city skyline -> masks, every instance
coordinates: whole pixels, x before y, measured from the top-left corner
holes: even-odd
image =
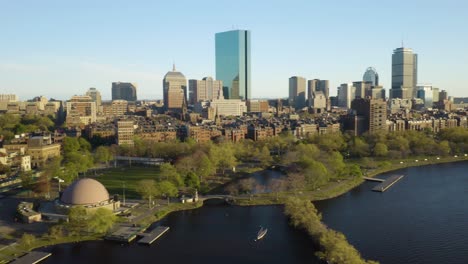
[[[83,94],[91,87],[96,87],[102,94],[103,100],[110,100],[111,82],[134,82],[138,84],[138,97],[142,99],[162,99],[162,78],[173,61],[188,79],[201,79],[206,76],[215,76],[215,33],[238,28],[250,30],[252,35],[252,98],[288,97],[288,77],[293,76],[303,76],[307,79],[330,79],[330,95],[336,95],[336,88],[342,83],[360,81],[363,71],[370,66],[378,70],[381,85],[387,90],[391,88],[391,53],[403,40],[405,47],[411,48],[420,55],[418,79],[420,83],[429,83],[438,88],[447,90],[450,95],[463,96],[468,77],[464,73],[464,61],[468,60],[466,49],[468,42],[466,25],[468,21],[464,14],[468,6],[464,2],[450,1],[442,3],[415,1],[407,4],[405,9],[399,10],[396,2],[374,6],[356,3],[341,3],[340,8],[336,8],[336,3],[296,1],[292,4],[277,2],[263,9],[261,3],[253,3],[232,6],[232,12],[220,14],[213,12],[225,8],[222,3],[206,1],[198,3],[183,2],[185,16],[175,21],[162,11],[170,7],[168,3],[143,3],[127,6],[123,2],[114,4],[85,2],[77,4],[61,3],[30,3],[30,8],[26,9],[14,2],[4,3],[5,16],[1,28],[7,41],[0,43],[0,73],[2,93],[16,93],[24,100],[37,95],[66,99],[75,94]],[[127,11],[135,14],[133,21],[112,19],[113,13]],[[368,32],[375,32],[365,42],[346,41],[362,33],[364,28]],[[359,10],[366,12],[367,16],[350,21],[343,16]],[[212,16],[200,17],[193,23],[195,11],[208,9],[213,11]],[[389,20],[395,11],[399,11],[399,20],[386,24],[372,22]],[[277,20],[278,16],[292,10],[296,12],[294,16],[286,15],[282,21]],[[451,15],[435,20],[428,20],[427,17],[439,17],[442,13]],[[310,18],[307,10],[320,9]],[[160,21],[171,21],[171,26],[167,27]],[[162,41],[161,36],[166,36],[172,41]],[[305,32],[314,32],[309,37]],[[243,16],[237,16],[242,11]]]

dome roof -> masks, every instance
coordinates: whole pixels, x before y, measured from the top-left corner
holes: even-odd
[[[181,73],[182,72],[176,71],[175,65],[173,65],[173,70],[166,73],[166,76],[165,74],[164,79],[169,79],[174,80],[181,79],[185,80],[185,76]]]
[[[97,204],[101,202],[109,200],[109,194],[106,188],[99,182],[93,179],[87,178],[83,178],[85,179],[80,179],[74,182],[69,186],[65,190],[62,195],[60,199],[64,204],[78,205]]]

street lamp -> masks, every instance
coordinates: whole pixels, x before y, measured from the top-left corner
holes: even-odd
[[[55,178],[54,176],[55,181],[56,179],[58,183],[59,193],[61,192],[61,184],[59,183],[64,183],[64,180],[56,176]]]

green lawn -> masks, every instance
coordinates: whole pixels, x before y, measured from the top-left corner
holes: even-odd
[[[103,171],[99,176],[92,176],[100,182],[107,188],[110,195],[118,194],[122,197],[123,183],[125,183],[125,190],[126,198],[141,198],[136,189],[139,181],[141,180],[152,179],[156,180],[157,175],[159,174],[159,170],[155,167],[122,167],[118,168],[112,168],[108,170]]]

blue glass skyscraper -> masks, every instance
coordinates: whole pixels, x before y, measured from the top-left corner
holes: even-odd
[[[223,81],[223,94],[226,99],[238,99],[247,100],[251,99],[251,77],[250,54],[250,31],[244,30],[234,30],[215,34],[216,62],[216,79]]]

